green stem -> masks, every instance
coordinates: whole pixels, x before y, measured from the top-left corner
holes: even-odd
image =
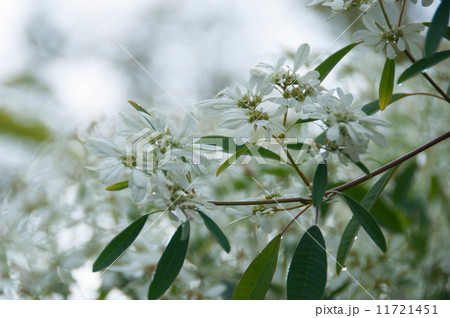
[[[405,10],[406,0],[403,0],[402,6],[399,16],[398,23],[398,27],[400,27],[404,11]]]
[[[288,150],[286,150],[286,154],[288,158],[291,163],[291,164],[297,172],[303,181],[307,186],[308,187],[310,187],[311,184],[310,181],[306,175],[300,170],[298,166],[295,162]]]
[[[310,187],[311,184],[307,176],[301,171],[293,158],[287,149],[284,149],[280,140],[275,136],[272,137],[279,143],[281,147],[285,152],[287,156],[289,161],[290,161],[290,165],[294,168],[300,177],[307,186],[308,187]]]
[[[386,11],[382,0],[379,0],[379,4],[385,19],[390,30],[393,31],[392,25],[390,21]]]

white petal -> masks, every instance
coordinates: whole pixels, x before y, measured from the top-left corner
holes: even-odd
[[[294,65],[293,69],[294,73],[303,65],[310,52],[310,48],[308,44],[301,44],[297,50],[296,55],[294,59]]]
[[[272,232],[273,227],[272,224],[268,218],[269,217],[262,216],[261,218],[260,216],[259,225],[260,225],[262,230],[266,233],[268,233]]]
[[[131,190],[132,197],[135,202],[141,202],[145,197],[148,191],[148,176],[144,173],[136,169],[134,169],[131,177],[129,181],[129,186]]]
[[[100,138],[92,137],[90,137],[88,142],[85,146],[86,148],[96,156],[101,158],[102,157],[120,157],[120,152],[117,147],[116,144],[109,140],[105,140]]]
[[[390,43],[388,43],[386,47],[386,53],[388,58],[391,59],[395,59],[396,55],[395,49],[394,48],[392,44]]]
[[[327,136],[330,140],[334,140],[338,139],[338,138],[340,134],[339,126],[340,125],[336,124],[332,126],[327,130]]]
[[[414,43],[410,41],[407,41],[406,43],[409,50],[412,56],[417,60],[422,58],[422,52],[420,48]]]
[[[123,170],[124,169],[122,164],[121,163],[117,163],[106,167],[100,171],[99,176],[99,178],[103,183],[108,184],[115,182],[120,175],[122,174]]]
[[[380,31],[376,25],[373,18],[369,15],[368,14],[364,14],[362,18],[362,20],[367,29],[375,34],[380,33]]]
[[[398,40],[397,45],[397,49],[398,47],[399,51],[405,51],[406,49],[406,44],[403,38],[401,36]]]

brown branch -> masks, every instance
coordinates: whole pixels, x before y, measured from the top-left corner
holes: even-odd
[[[449,104],[450,102],[450,98],[440,87],[426,72],[422,72],[422,74],[426,79],[440,94]],[[412,55],[406,50],[404,52],[413,64],[414,63],[417,62],[416,61]]]
[[[398,165],[431,147],[440,142],[450,137],[450,130],[442,135],[435,139],[408,153],[397,159],[383,166],[382,167],[371,172],[372,177],[382,173],[397,165]],[[326,193],[337,192],[341,192],[359,184],[369,179],[369,176],[365,175],[357,179],[335,188],[328,191]]]
[[[372,177],[382,173],[388,170],[393,167],[398,165],[424,151],[442,141],[450,137],[450,131],[447,132],[431,141],[393,161],[371,172]],[[241,201],[208,201],[217,206],[226,206],[249,205],[280,204],[278,203],[293,203],[300,202],[304,204],[311,204],[311,199],[296,197],[292,198],[265,200]],[[337,193],[341,192],[366,181],[370,178],[366,175],[359,178],[330,190],[327,191],[326,194],[330,194]]]

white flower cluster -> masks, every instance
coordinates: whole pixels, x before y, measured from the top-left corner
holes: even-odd
[[[259,129],[265,130],[266,138],[272,137],[283,138],[292,126],[287,125],[286,120],[289,111],[297,119],[311,119],[321,121],[326,133],[327,140],[323,144],[327,152],[337,153],[341,161],[346,162],[349,158],[355,162],[360,162],[360,155],[367,151],[369,140],[374,140],[379,146],[385,146],[387,143],[383,136],[374,130],[374,126],[388,124],[383,121],[369,117],[357,107],[352,107],[353,99],[352,94],[344,95],[341,89],[337,89],[338,98],[334,96],[335,89],[328,91],[320,86],[319,74],[316,70],[310,71],[301,76],[298,71],[308,57],[310,48],[306,43],[298,48],[292,69],[284,65],[284,59],[280,59],[276,66],[261,64],[251,70],[251,77],[246,85],[246,93],[242,93],[240,89],[231,90],[227,89],[218,94],[218,97],[201,102],[197,105],[207,115],[220,115],[221,127],[235,130],[239,128],[236,138],[249,137]],[[265,110],[270,104],[276,107],[276,111],[270,114]]]
[[[327,127],[326,132],[327,140],[324,145],[326,150],[329,152],[337,153],[341,162],[345,163],[347,155],[353,162],[360,162],[360,155],[366,152],[368,145],[370,139],[379,145],[383,147],[387,146],[387,142],[384,136],[374,130],[373,127],[378,125],[385,126],[389,125],[385,121],[368,116],[362,111],[360,107],[351,107],[353,103],[353,96],[350,94],[344,94],[340,88],[337,88],[337,98],[334,94],[334,90],[331,90],[317,98],[317,102],[304,107],[304,113],[306,117],[320,119]]]
[[[368,30],[359,30],[354,33],[353,38],[356,41],[364,41],[364,45],[369,46],[374,46],[376,53],[384,49],[385,49],[387,57],[393,60],[397,55],[396,50],[401,51],[408,50],[416,59],[420,59],[422,56],[422,52],[417,43],[423,42],[424,38],[419,34],[425,27],[421,24],[417,23],[399,26],[393,25],[389,27],[384,24],[380,24],[368,15],[364,15],[363,22]]]
[[[102,159],[98,165],[89,169],[99,170],[99,176],[102,182],[109,185],[115,182],[121,184],[128,182],[132,197],[135,202],[144,204],[149,203],[158,208],[170,208],[169,214],[175,221],[184,221],[187,210],[206,205],[206,201],[198,197],[192,184],[194,177],[206,172],[206,168],[200,164],[194,164],[194,151],[192,141],[193,120],[191,116],[187,115],[184,120],[181,128],[177,133],[172,122],[155,110],[148,112],[139,111],[139,118],[121,114],[127,125],[128,129],[119,133],[116,141],[97,138],[90,138],[90,142],[86,146],[90,152]]]
[[[353,8],[358,8],[363,11],[368,10],[371,6],[376,5],[377,0],[314,0],[306,6],[311,6],[320,5],[331,8],[333,13],[332,17],[333,16],[338,13]]]
[[[264,131],[267,138],[284,133],[286,129],[279,118],[287,114],[289,107],[299,113],[303,104],[316,96],[323,90],[320,86],[319,75],[318,71],[310,71],[301,76],[298,71],[309,55],[309,45],[303,44],[298,48],[292,69],[284,65],[286,59],[280,59],[276,66],[262,63],[250,71],[250,80],[240,82],[244,87],[244,93],[238,87],[233,90],[228,88],[222,91],[213,99],[209,99],[196,104],[207,116],[220,116],[221,121],[220,127],[238,131],[236,137],[238,142],[243,138],[250,138],[255,131]]]
[[[306,6],[311,6],[320,5],[331,8],[333,13],[331,17],[332,17],[338,13],[354,8],[358,8],[362,11],[366,11],[372,7],[376,6],[379,1],[377,0],[313,0]],[[421,2],[422,6],[426,7],[430,6],[433,2],[433,0],[422,0]],[[396,2],[398,0],[384,0],[383,2],[386,4],[391,4]],[[418,0],[410,0],[411,3],[417,4]]]

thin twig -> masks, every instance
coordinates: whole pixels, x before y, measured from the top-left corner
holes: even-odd
[[[440,142],[450,137],[450,130],[444,134],[433,140],[416,149],[393,161],[383,166],[382,167],[371,172],[372,177],[382,173],[399,164],[409,159]],[[327,193],[334,192],[341,192],[359,184],[369,179],[369,176],[366,175],[357,179],[335,188],[331,190],[327,191]]]
[[[286,150],[286,154],[288,158],[292,165],[299,175],[303,181],[307,186],[308,187],[310,187],[311,184],[310,181],[306,175],[300,170],[298,166],[295,162],[295,161],[292,157],[288,150]]]
[[[398,27],[400,27],[404,11],[405,10],[406,0],[403,0],[402,6],[399,16],[398,23]]]
[[[447,132],[427,143],[421,146],[397,159],[371,172],[371,176],[373,177],[386,171],[393,167],[398,165],[424,151],[442,141],[450,137],[450,131]],[[295,198],[290,198],[271,200],[238,201],[208,201],[211,203],[218,206],[248,205],[255,205],[274,204],[287,203],[300,202],[304,204],[311,204],[311,198],[307,198],[293,197]],[[341,192],[366,181],[370,178],[366,175],[359,178],[340,186],[327,191],[325,195]]]
[[[450,102],[450,98],[440,87],[426,72],[422,72],[422,74],[427,80],[440,94],[449,104]],[[417,62],[416,61],[412,55],[406,50],[404,52],[413,64],[414,63]]]
[[[299,217],[311,207],[311,204],[308,205],[299,213],[291,220],[281,232],[281,236],[283,236],[283,235],[290,226],[295,222],[298,217]]]
[[[388,26],[390,30],[393,30],[393,28],[386,11],[384,7],[383,1],[381,0],[379,2],[379,4],[381,9]]]

